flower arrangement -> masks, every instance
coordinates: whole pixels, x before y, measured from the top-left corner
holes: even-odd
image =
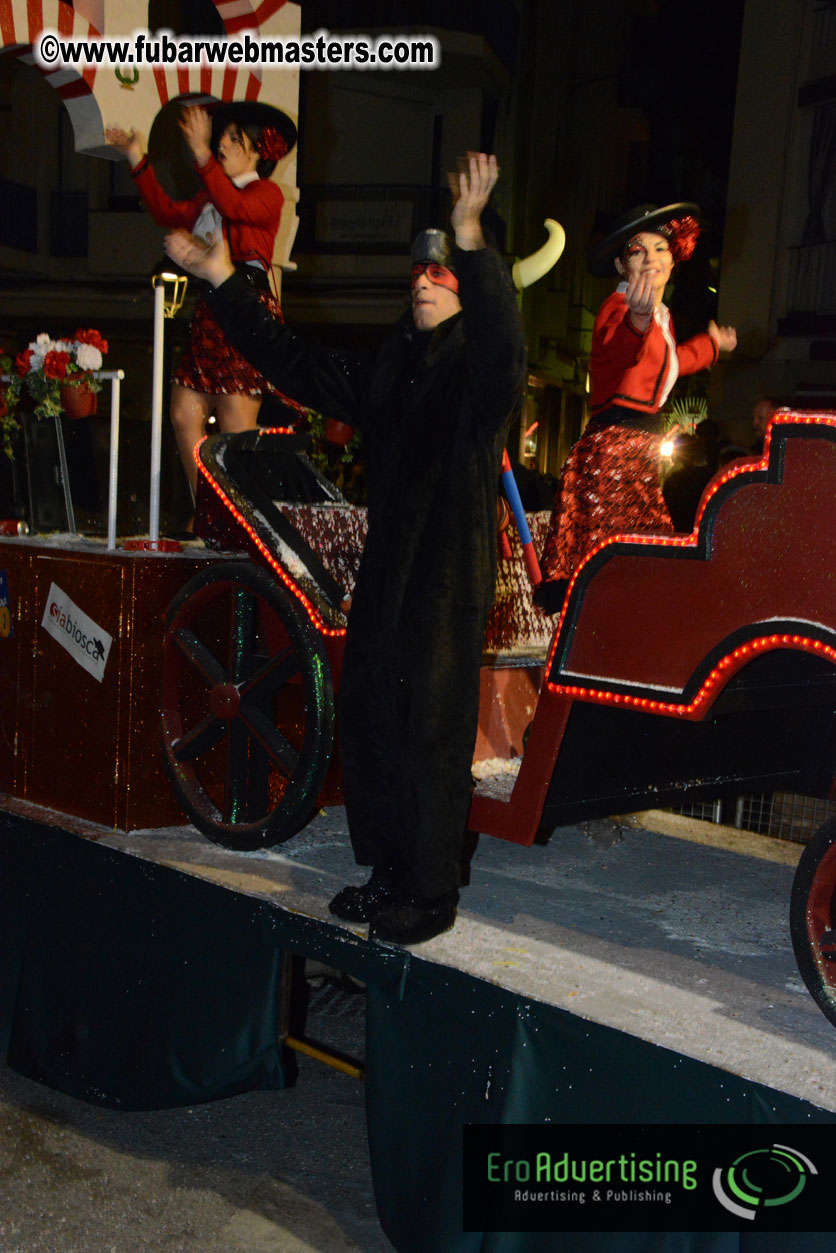
[[[309,408],[307,412],[308,431],[313,441],[310,458],[319,471],[341,491],[352,504],[365,504],[365,489],[359,486],[360,463],[358,459],[362,440],[360,432],[340,423],[336,423],[338,430],[334,431],[329,420],[320,413]],[[331,437],[332,432],[340,437],[337,443]]]
[[[102,388],[100,382],[92,377],[92,372],[101,369],[103,356],[108,350],[107,342],[96,329],[78,329],[72,340],[54,340],[45,334],[40,334],[16,357],[12,369],[8,357],[3,359],[4,372],[10,374],[12,380],[7,384],[5,396],[6,404],[16,405],[23,388],[35,402],[34,413],[37,418],[55,417],[62,412],[61,388],[86,386],[94,394]]]
[[[14,455],[13,446],[15,438],[20,430],[20,424],[15,416],[18,400],[19,388],[15,387],[16,380],[12,378],[10,374],[12,367],[11,359],[7,356],[0,356],[0,374],[9,375],[9,382],[0,382],[0,429],[3,449],[10,460]]]

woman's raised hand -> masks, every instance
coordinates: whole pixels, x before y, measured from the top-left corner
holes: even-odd
[[[737,347],[737,337],[735,328],[730,326],[719,326],[715,321],[711,320],[708,325],[707,331],[715,341],[719,351],[731,352]]]
[[[188,106],[183,108],[179,121],[179,126],[198,165],[203,166],[211,155],[210,143],[211,139],[211,121],[206,110],[199,106]]]
[[[633,275],[628,281],[625,296],[630,314],[630,319],[635,329],[643,332],[649,328],[657,301],[655,286],[655,275],[651,273],[639,273]]]
[[[122,128],[114,126],[108,126],[105,130],[105,138],[108,145],[114,148],[127,158],[132,168],[136,167],[142,160],[144,156],[144,146],[138,133],[133,129],[126,131]]]

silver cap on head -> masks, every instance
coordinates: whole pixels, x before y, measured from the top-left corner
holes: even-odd
[[[441,265],[455,272],[455,268],[452,262],[452,252],[451,241],[445,232],[436,228],[432,228],[420,232],[415,238],[412,244],[411,253],[413,265],[431,263]]]

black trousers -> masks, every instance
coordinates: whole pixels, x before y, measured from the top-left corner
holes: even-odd
[[[431,899],[459,888],[460,862],[471,792],[471,764],[478,724],[479,677],[486,611],[466,612],[459,604],[421,608],[401,618],[407,624],[388,638],[377,622],[370,622],[354,603],[340,687],[340,740],[349,831],[358,864],[392,868],[401,873],[416,896]]]

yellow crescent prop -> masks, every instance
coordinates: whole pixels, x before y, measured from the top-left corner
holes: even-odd
[[[566,238],[564,228],[553,219],[546,219],[544,225],[548,233],[549,238],[538,250],[529,256],[514,263],[512,271],[514,286],[520,291],[545,275],[556,263],[564,250]]]

